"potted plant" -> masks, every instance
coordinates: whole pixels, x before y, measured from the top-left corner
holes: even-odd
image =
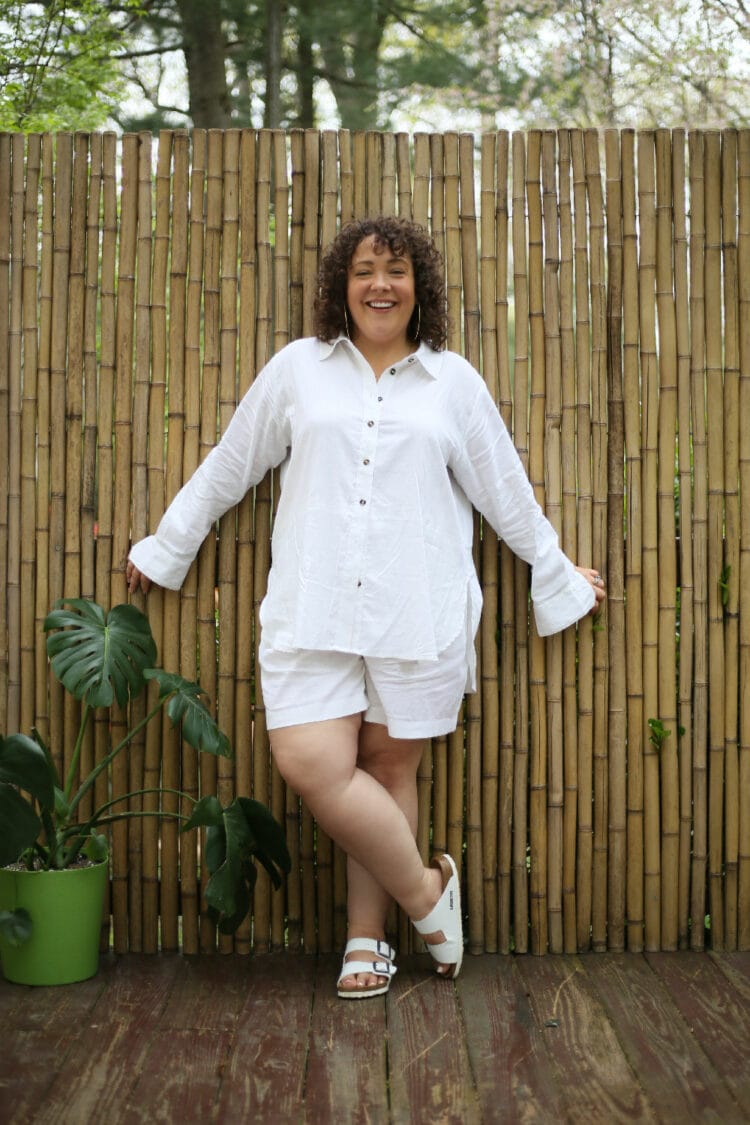
[[[47,651],[54,676],[81,705],[81,721],[65,782],[59,778],[51,753],[36,730],[32,737],[19,733],[0,738],[0,952],[5,977],[19,983],[67,983],[96,974],[103,901],[108,875],[107,827],[126,816],[164,816],[183,820],[182,831],[205,826],[207,833],[203,858],[210,875],[204,892],[208,908],[223,933],[233,933],[249,911],[259,861],[277,888],[291,864],[282,828],[261,802],[238,796],[226,808],[211,794],[196,800],[178,791],[177,796],[194,803],[191,813],[126,808],[129,798],[155,792],[177,792],[161,788],[135,791],[104,802],[89,813],[82,815],[82,800],[119,754],[125,752],[136,735],[165,708],[170,720],[181,727],[183,738],[198,751],[231,757],[231,745],[205,706],[201,686],[156,666],[156,647],[147,618],[133,605],[121,604],[106,612],[92,600],[61,600],[45,619]],[[146,690],[149,680],[157,683],[157,698],[151,707],[83,778],[78,778],[80,755],[86,729],[97,708],[125,707]],[[66,935],[63,913],[72,912],[70,935]],[[42,919],[45,908],[52,912],[49,924]]]

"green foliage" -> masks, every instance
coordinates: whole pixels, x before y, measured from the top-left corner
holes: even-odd
[[[45,3],[20,3],[15,0],[0,0],[0,130],[30,133],[66,129],[92,130],[103,125],[123,89],[122,77],[113,49],[120,36],[120,23],[108,4],[98,0],[49,0]],[[118,10],[135,9],[136,4],[127,0]]]
[[[667,738],[671,736],[671,730],[667,729],[660,719],[649,718],[647,721],[650,729],[649,741],[657,752],[661,751]],[[679,725],[678,733],[681,737],[685,732],[685,728]]]
[[[156,648],[147,618],[132,605],[114,606],[108,614],[93,602],[77,599],[60,602],[45,620],[48,653],[54,675],[82,706],[80,726],[67,779],[63,787],[50,753],[36,732],[34,739],[19,733],[0,738],[0,866],[19,864],[28,869],[64,869],[84,856],[97,862],[107,858],[107,840],[102,831],[117,820],[139,816],[163,816],[185,821],[183,830],[204,825],[209,829],[208,853],[217,857],[208,901],[225,932],[233,932],[247,914],[256,877],[254,858],[264,866],[278,887],[281,873],[290,870],[290,860],[282,829],[262,804],[239,797],[225,810],[213,795],[198,801],[184,793],[175,794],[194,805],[191,817],[175,812],[115,811],[132,797],[160,790],[139,790],[105,802],[86,817],[79,816],[80,800],[91,790],[98,776],[129,746],[135,736],[164,709],[174,725],[179,725],[184,739],[197,750],[229,758],[232,747],[206,707],[200,685],[153,666]],[[116,704],[123,709],[143,693],[151,680],[158,686],[158,696],[151,710],[80,780],[77,775],[83,737],[95,709]],[[0,930],[11,942],[24,934],[24,922],[15,911],[0,916]]]

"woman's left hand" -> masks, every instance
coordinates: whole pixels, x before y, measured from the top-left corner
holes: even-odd
[[[596,569],[580,567],[576,566],[576,570],[585,577],[593,587],[596,599],[594,605],[590,611],[592,616],[598,612],[602,603],[606,596],[606,588],[603,579],[600,574]]]

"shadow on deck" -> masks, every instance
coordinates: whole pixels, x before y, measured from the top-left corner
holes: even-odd
[[[168,1122],[379,1123],[580,1122],[719,1122],[723,1125],[750,1122],[750,954],[662,954],[529,957],[469,956],[456,983],[441,981],[430,972],[428,957],[403,958],[388,997],[354,1003],[338,1000],[333,989],[339,959],[291,954],[190,958],[178,955],[106,957],[95,979],[67,987],[33,989],[1,982],[0,1119],[3,1125]]]

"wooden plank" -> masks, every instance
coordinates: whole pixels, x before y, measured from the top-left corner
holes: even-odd
[[[344,1122],[356,1124],[388,1122],[388,1100],[386,1046],[386,1005],[382,996],[354,1002],[337,998],[335,984],[340,968],[340,955],[319,956],[315,976],[305,1094],[305,1120],[311,1123]]]
[[[160,1032],[141,1066],[135,1083],[126,1102],[115,1117],[119,1125],[134,1125],[149,1122],[185,1122],[210,1120],[231,1048],[232,1032],[214,1027],[174,1028]],[[82,1120],[103,1120],[97,1116]]]
[[[465,1030],[466,1045],[484,1120],[500,1123],[521,1121],[531,1124],[563,1120],[562,1100],[551,1076],[551,1069],[543,1034],[532,1013],[524,984],[519,974],[514,958],[506,956],[483,956],[466,959],[457,986]]]
[[[605,954],[582,958],[581,963],[588,978],[594,983],[627,1059],[662,1121],[677,1122],[694,1119],[730,1122],[736,1117],[737,1107],[716,1071],[710,1063],[693,1031],[685,1023],[668,988],[648,963],[640,955]]]
[[[251,971],[251,958],[242,956],[218,955],[186,956],[176,957],[177,969],[175,983],[160,1021],[160,1031],[185,1028],[235,1031],[239,1017],[247,996],[248,976]]]
[[[544,1041],[551,1060],[552,1072],[567,1109],[566,1120],[615,1123],[635,1121],[641,1125],[658,1120],[653,1109],[619,1044],[607,1015],[583,967],[582,958],[548,955],[541,957],[518,957],[517,964],[528,993],[533,1014],[539,1028],[543,1029]]]
[[[25,1125],[37,1120],[50,1087],[76,1042],[77,1029],[86,1023],[106,987],[107,970],[110,966],[106,965],[98,975],[90,980],[63,987],[27,987],[0,980],[0,1008],[3,1030],[0,1054],[0,1120],[6,1125]]]
[[[387,998],[388,1044],[388,1071],[391,1099],[391,1121],[396,1125],[402,1122],[422,1122],[468,1125],[481,1121],[482,1115],[464,1039],[464,1027],[456,984],[438,978],[431,968],[431,961],[425,954],[402,959]],[[372,1041],[377,1041],[373,1030]]]
[[[252,958],[246,980],[247,998],[240,1016],[229,1059],[222,1074],[219,1098],[215,1110],[215,1119],[221,1122],[268,1121],[300,1121],[302,1117],[306,1057],[310,1027],[310,998],[312,994],[316,963],[314,957],[273,953]]]
[[[648,963],[670,991],[675,1004],[736,1102],[735,1114],[725,1121],[746,1122],[750,1117],[750,1068],[747,1061],[747,1044],[750,1039],[750,980],[740,972],[736,959],[732,973],[732,954],[722,954],[718,957],[678,952],[666,954],[647,954]],[[719,966],[726,966],[725,972]]]
[[[67,1020],[58,1024],[70,1039],[70,1048],[57,1060],[56,1073],[35,1116],[35,1125],[114,1119],[136,1079],[165,1006],[179,965],[178,958],[128,955],[119,959],[107,976],[95,1006],[74,1024]]]

